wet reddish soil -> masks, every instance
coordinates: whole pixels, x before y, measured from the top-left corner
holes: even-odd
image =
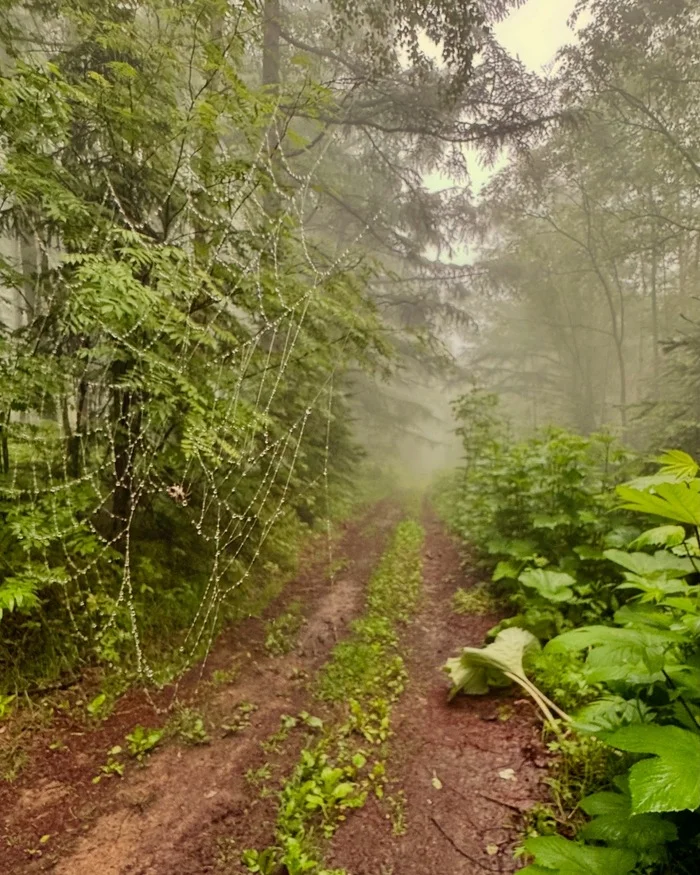
[[[364,588],[401,513],[394,504],[381,503],[360,520],[346,524],[336,552],[347,561],[333,584],[328,581],[324,556],[307,556],[297,577],[267,614],[275,617],[291,600],[303,601],[306,620],[297,648],[285,657],[271,657],[264,648],[264,623],[253,618],[226,631],[215,645],[204,670],[194,669],[179,686],[179,698],[204,712],[211,743],[193,746],[167,744],[149,756],[144,767],[131,766],[124,777],[92,783],[110,748],[136,725],[162,726],[173,689],[148,698],[141,691],[128,694],[99,729],[55,727],[35,740],[30,765],[14,784],[0,786],[0,875],[52,872],[58,875],[239,875],[241,849],[268,845],[274,832],[275,798],[262,792],[255,770],[264,770],[274,780],[290,773],[303,740],[295,733],[277,749],[260,746],[279,728],[281,715],[307,710],[319,713],[308,683],[362,607]],[[352,813],[331,842],[328,862],[355,875],[477,875],[482,872],[513,872],[518,866],[512,856],[524,810],[545,795],[541,780],[547,767],[533,706],[512,693],[447,701],[447,682],[439,667],[463,645],[482,645],[485,632],[499,617],[463,617],[451,612],[454,589],[474,583],[479,577],[463,572],[459,550],[430,512],[425,519],[424,591],[420,613],[404,634],[410,681],[392,716],[393,731],[388,762],[390,791],[405,793],[400,835],[395,834],[386,804],[372,799],[363,809]],[[232,736],[221,730],[243,701],[256,704],[248,725]],[[234,680],[221,686],[207,683],[215,669],[225,669],[234,664],[241,666]],[[51,751],[47,745],[59,737],[65,747]]]
[[[259,792],[243,776],[261,757],[260,743],[278,728],[281,714],[294,714],[309,704],[308,681],[361,608],[364,588],[401,514],[398,506],[383,501],[358,520],[345,523],[335,551],[344,566],[331,585],[327,575],[328,550],[312,545],[313,554],[302,557],[300,573],[261,620],[253,618],[227,629],[217,641],[204,666],[194,667],[177,686],[177,702],[203,711],[212,743],[193,746],[168,744],[149,755],[144,766],[130,765],[124,777],[93,782],[113,745],[124,745],[124,736],[136,726],[159,727],[165,723],[176,691],[171,687],[155,693],[135,690],[121,698],[113,713],[95,730],[62,718],[48,730],[37,732],[29,751],[30,763],[12,784],[0,783],[0,875],[50,871],[62,875],[175,875],[221,871],[227,847],[218,840],[231,820],[244,821]],[[286,656],[273,657],[266,651],[264,619],[280,614],[291,601],[301,601],[305,618],[297,648]],[[235,719],[239,703],[256,704],[249,726],[232,736],[220,728]],[[216,669],[228,669],[240,666],[233,682],[222,685],[207,683]]]

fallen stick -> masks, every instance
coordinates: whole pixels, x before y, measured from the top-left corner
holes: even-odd
[[[494,872],[498,872],[499,870],[485,865],[480,861],[466,852],[460,847],[456,843],[434,816],[431,816],[431,820],[443,836],[450,844],[456,852],[485,871]]]

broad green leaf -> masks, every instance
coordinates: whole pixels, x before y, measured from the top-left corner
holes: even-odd
[[[522,567],[522,562],[518,562],[510,560],[499,561],[493,573],[492,578],[494,582],[504,579],[517,579],[519,573]]]
[[[677,578],[668,579],[664,576],[650,579],[639,577],[635,575],[625,574],[626,582],[618,586],[618,590],[632,590],[641,592],[640,601],[644,603],[661,603],[668,604],[668,597],[687,593],[690,588],[686,582]]]
[[[646,628],[622,628],[599,625],[591,625],[577,628],[561,634],[547,644],[545,650],[554,651],[559,649],[572,650],[581,650],[586,648],[621,644],[625,644],[633,648],[641,649],[649,647],[660,648],[672,646],[682,640],[679,636],[672,632],[660,629]]]
[[[621,499],[623,508],[650,515],[657,516],[670,520],[695,526],[700,526],[700,479],[687,482],[661,483],[652,487],[650,491],[638,489],[625,485],[618,486],[617,491]]]
[[[629,770],[629,783],[633,814],[697,809],[700,805],[700,735],[675,726],[641,725],[624,727],[605,739],[611,746],[628,752],[655,755],[651,758],[637,763]]]
[[[631,686],[651,683],[661,678],[660,673],[668,660],[674,661],[668,651],[683,638],[674,633],[649,627],[641,628],[622,628],[602,626],[588,626],[566,632],[546,644],[546,650],[553,652],[562,649],[575,651],[590,648],[586,661],[586,676],[589,683],[618,680],[627,681]]]
[[[39,599],[36,593],[39,584],[39,580],[29,573],[6,578],[0,585],[0,620],[5,612],[11,612],[17,610],[27,610],[38,607]]]
[[[680,545],[685,539],[686,535],[685,530],[682,526],[672,525],[665,525],[649,529],[636,538],[628,545],[630,550],[638,550],[644,547],[655,546],[668,548]]]
[[[676,477],[680,480],[690,480],[696,477],[700,466],[690,455],[681,450],[667,450],[655,460],[663,466],[659,470],[659,474],[664,475],[671,475]]]
[[[526,851],[535,857],[536,865],[527,867],[521,871],[532,873],[548,873],[560,875],[628,875],[637,863],[637,856],[632,850],[592,847],[568,840],[560,836],[544,836],[527,839],[524,844]]]
[[[643,702],[636,698],[628,700],[618,696],[606,696],[590,703],[577,711],[574,716],[574,727],[580,731],[593,733],[612,732],[626,725],[651,722],[655,716],[654,712]]]
[[[518,580],[525,586],[536,591],[544,600],[555,602],[563,602],[572,600],[575,596],[573,588],[576,582],[572,576],[566,573],[542,569],[531,569],[520,574]]]
[[[587,797],[581,803],[582,810],[594,819],[578,832],[579,836],[587,840],[603,842],[613,847],[622,847],[641,852],[650,850],[677,838],[677,830],[674,824],[657,814],[633,814],[631,806],[631,800],[628,793],[618,792],[600,792]]]
[[[584,544],[573,548],[573,552],[577,554],[581,560],[602,560],[604,557],[603,552],[599,548]]]
[[[669,642],[672,637],[677,642],[681,641],[682,637],[671,631],[675,621],[674,617],[671,613],[653,605],[630,602],[615,612],[614,619],[616,624],[626,627],[648,627],[654,630],[668,632]]]
[[[561,513],[556,515],[544,514],[536,514],[532,519],[532,525],[534,529],[554,529],[560,526],[571,526],[573,521],[568,515]]]
[[[662,575],[680,577],[693,573],[695,569],[690,559],[676,556],[665,551],[658,551],[653,555],[641,552],[630,553],[615,549],[609,549],[604,552],[606,558],[639,576],[651,576]]]
[[[618,548],[625,549],[631,540],[638,536],[640,532],[638,527],[628,526],[618,526],[606,533],[603,540],[606,548]]]

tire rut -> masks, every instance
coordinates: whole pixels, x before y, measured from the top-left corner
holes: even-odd
[[[424,588],[422,609],[407,633],[409,684],[392,717],[393,734],[387,770],[395,792],[402,789],[405,797],[401,835],[393,834],[386,806],[374,801],[353,815],[335,836],[330,863],[357,875],[429,875],[438,871],[455,875],[478,875],[483,872],[508,873],[520,867],[511,854],[519,838],[523,812],[546,795],[542,782],[547,766],[539,724],[532,705],[512,692],[447,701],[448,684],[441,668],[446,658],[456,654],[462,646],[482,646],[485,633],[500,617],[458,616],[450,608],[456,587],[473,585],[479,577],[467,578],[462,568],[459,550],[432,512],[425,513]]]
[[[238,703],[249,701],[258,706],[244,732],[230,737],[214,737],[209,744],[183,747],[172,743],[153,753],[142,770],[131,769],[121,781],[114,779],[96,788],[86,776],[96,774],[95,755],[80,774],[55,768],[47,789],[45,777],[25,780],[4,825],[5,838],[16,847],[39,847],[38,836],[51,834],[50,844],[40,858],[18,863],[5,871],[17,875],[47,871],[62,875],[182,875],[217,871],[217,839],[230,833],[230,823],[250,820],[248,831],[252,838],[256,831],[255,817],[265,819],[264,807],[256,806],[256,792],[244,777],[246,769],[260,759],[260,743],[278,728],[281,714],[301,711],[311,701],[307,683],[362,606],[364,588],[401,513],[398,505],[382,501],[360,520],[349,524],[335,552],[348,560],[333,585],[328,585],[323,558],[306,557],[305,570],[284,589],[283,601],[301,600],[306,618],[296,649],[284,657],[270,657],[264,649],[264,626],[259,620],[243,623],[241,630],[227,630],[211,653],[205,679],[215,667],[241,660],[240,673],[232,683],[213,692],[208,685],[185,683],[182,688],[190,693],[184,704],[201,708],[211,725],[226,717]],[[71,741],[75,760],[87,757],[80,749],[90,747],[90,737]],[[106,740],[97,732],[99,757],[105,758]],[[138,722],[149,724],[140,711]]]

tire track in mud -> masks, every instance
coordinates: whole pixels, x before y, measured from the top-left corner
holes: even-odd
[[[9,853],[3,849],[0,871],[14,875],[49,871],[61,875],[187,875],[221,871],[222,845],[235,823],[247,822],[252,840],[257,829],[268,829],[268,813],[244,773],[261,761],[260,743],[279,727],[280,715],[302,711],[311,699],[307,683],[362,607],[365,586],[402,512],[397,504],[382,501],[360,520],[346,524],[335,554],[347,561],[331,586],[326,575],[327,556],[302,558],[302,570],[273,607],[271,617],[284,609],[280,602],[302,601],[305,621],[297,648],[284,657],[270,657],[264,649],[264,626],[260,620],[250,620],[224,632],[208,658],[205,678],[237,658],[242,662],[240,672],[232,683],[214,690],[184,679],[185,704],[201,708],[211,725],[219,726],[242,701],[258,705],[245,731],[229,737],[213,737],[210,744],[188,747],[170,744],[150,755],[144,770],[130,769],[122,780],[113,779],[96,786],[91,783],[110,747],[136,724],[157,725],[156,711],[125,701],[99,730],[69,739],[69,758],[48,757],[15,784],[9,812],[0,822]],[[39,858],[26,860],[26,848],[38,848],[40,835],[51,835]],[[285,751],[284,756],[294,759],[294,751]]]
[[[532,704],[511,691],[479,697],[461,696],[447,703],[448,682],[440,667],[463,646],[482,646],[486,631],[499,620],[498,616],[460,616],[451,611],[452,597],[458,586],[474,585],[479,576],[468,577],[462,568],[459,550],[432,512],[426,512],[423,522],[425,528],[423,604],[407,633],[409,684],[393,713],[391,747],[386,767],[393,791],[405,794],[400,833],[396,836],[386,806],[374,799],[352,815],[335,836],[328,865],[346,868],[353,875],[479,875],[484,872],[509,873],[520,867],[511,854],[518,842],[523,812],[547,795],[541,780],[546,776],[547,758],[541,742],[540,722]]]

